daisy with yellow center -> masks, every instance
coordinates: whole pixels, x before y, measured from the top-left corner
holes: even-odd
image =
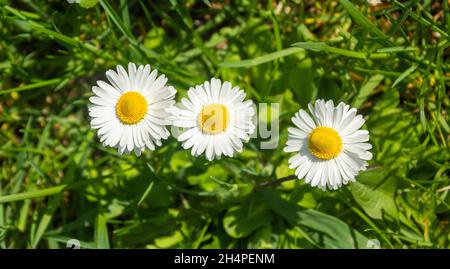
[[[131,62],[128,66],[128,72],[121,66],[117,66],[117,71],[107,70],[106,75],[109,83],[100,80],[92,89],[95,95],[90,98],[89,114],[91,118],[91,127],[98,130],[98,136],[104,145],[118,148],[119,154],[134,152],[138,157],[145,148],[155,150],[156,146],[161,146],[161,139],[167,139],[170,134],[166,127],[169,123],[168,118],[170,114],[166,110],[174,105],[176,90],[171,86],[166,86],[167,78],[163,75],[158,76],[157,69],[151,70],[150,65],[137,66]]]
[[[312,117],[304,110],[299,110],[292,119],[295,126],[288,128],[288,138],[287,145],[284,149],[285,152],[297,152],[294,156],[289,159],[290,168],[295,169],[295,175],[300,179],[304,178],[306,183],[324,190],[327,188],[332,189],[337,189],[350,181],[354,181],[357,174],[361,171],[366,169],[368,160],[372,159],[372,154],[368,151],[373,147],[368,143],[369,137],[369,133],[365,130],[360,130],[365,121],[362,116],[356,114],[356,109],[342,103],[335,107],[332,101],[317,100],[314,107],[311,103],[308,107]]]
[[[211,81],[207,81],[202,84],[188,90],[188,98],[183,98],[179,107],[174,106],[171,110],[172,116],[172,124],[175,126],[185,128],[178,138],[184,149],[191,149],[192,156],[198,156],[205,153],[207,160],[219,159],[223,155],[232,157],[235,152],[241,152],[243,149],[243,142],[247,142],[255,129],[252,119],[255,113],[252,100],[244,101],[246,95],[244,91],[232,86],[230,82],[222,82],[214,77]]]

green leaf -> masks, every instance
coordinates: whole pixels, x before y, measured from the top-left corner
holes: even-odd
[[[262,203],[257,203],[255,199],[251,199],[238,206],[233,207],[228,210],[224,217],[223,221],[223,225],[225,230],[231,237],[236,238],[240,238],[245,237],[249,235],[254,231],[259,228],[270,223],[272,219],[271,213],[266,205]]]
[[[97,248],[102,249],[109,249],[110,247],[107,225],[107,219],[105,214],[99,212],[98,216],[97,217],[95,229],[95,240]]]
[[[82,7],[87,9],[90,8],[94,7],[98,2],[98,0],[80,0],[79,5]]]
[[[397,215],[397,208],[394,199],[394,194],[396,186],[396,178],[392,177],[383,169],[374,169],[376,170],[367,171],[360,174],[356,182],[353,182],[350,186],[351,193],[356,201],[371,218],[381,219],[383,211],[394,217]]]
[[[363,85],[359,91],[358,95],[356,97],[353,102],[353,107],[355,107],[359,108],[368,98],[372,92],[381,82],[384,78],[384,76],[379,74],[373,75],[375,76],[370,77],[368,81]]]
[[[317,83],[318,87],[317,98],[322,98],[326,100],[328,99],[332,99],[336,104],[342,97],[342,95],[344,91],[340,87],[336,79],[328,77],[321,77],[318,81]]]
[[[305,58],[305,53],[300,54],[300,53],[292,57],[288,58],[285,62],[282,67],[283,77],[280,81],[280,86],[276,85],[275,87],[288,88],[292,90],[295,95],[288,99],[291,103],[299,101],[301,105],[306,107],[308,103],[316,97],[317,93],[317,88],[315,84],[316,80],[316,72],[312,60],[309,56]],[[286,111],[284,107],[281,110]]]
[[[311,209],[306,209],[291,203],[279,197],[279,195],[269,190],[262,190],[257,193],[261,203],[265,204],[271,208],[276,214],[278,214],[288,221],[291,225],[303,227],[307,228],[313,232],[311,238],[316,241],[316,244],[324,248],[366,248],[368,239],[359,232],[355,230],[339,219],[321,212]]]
[[[250,67],[258,65],[275,60],[276,59],[285,57],[292,54],[298,53],[304,51],[303,49],[297,48],[288,48],[279,51],[267,54],[251,59],[243,60],[239,61],[223,62],[218,64],[219,67],[237,68],[238,67]]]
[[[271,226],[264,226],[253,234],[249,240],[248,244],[248,248],[251,249],[273,249],[277,247],[275,238],[276,236],[272,230]]]
[[[183,234],[178,230],[175,231],[169,235],[161,237],[155,238],[154,241],[156,246],[160,248],[168,248],[173,247],[177,244],[181,242],[183,239]]]
[[[216,181],[212,180],[212,178],[216,178],[220,180],[224,180],[227,178],[228,174],[226,169],[221,166],[217,164],[213,165],[208,166],[207,170],[203,173],[195,175],[191,175],[186,178],[188,183],[192,185],[199,185],[203,190],[211,192],[216,191],[219,186],[219,185]]]

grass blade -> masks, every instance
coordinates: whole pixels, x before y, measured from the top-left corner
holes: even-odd
[[[317,52],[327,52],[339,55],[353,58],[364,59],[374,59],[385,58],[389,57],[389,54],[385,53],[366,53],[337,48],[335,47],[330,46],[323,42],[297,42],[299,43],[294,43],[293,46]]]
[[[47,196],[57,194],[63,191],[67,186],[66,184],[62,184],[64,185],[59,185],[57,186],[30,192],[21,193],[2,196],[0,196],[0,203],[5,203],[24,200],[27,199],[38,198]]]
[[[360,13],[350,1],[346,0],[339,0],[340,3],[346,10],[356,23],[362,26],[363,27],[370,33],[375,37],[380,38],[385,45],[392,46],[393,44],[394,43],[390,42],[383,32],[375,25],[370,22],[365,16]]]
[[[417,64],[413,65],[404,71],[394,82],[392,86],[392,88],[393,88],[406,78],[413,72],[415,71],[418,66],[419,65],[415,65]]]
[[[9,93],[13,92],[17,92],[35,89],[57,84],[62,80],[60,79],[54,78],[56,79],[51,79],[49,80],[38,82],[31,84],[14,88],[4,90],[0,91],[0,95]]]
[[[105,215],[101,213],[99,213],[97,217],[95,229],[95,237],[96,247],[100,249],[109,249],[110,247],[107,225],[107,219]]]
[[[304,51],[303,49],[297,48],[288,48],[275,52],[271,53],[258,57],[251,59],[244,60],[240,61],[224,62],[218,64],[219,67],[237,68],[242,67],[248,68],[268,62],[273,61],[273,60]]]

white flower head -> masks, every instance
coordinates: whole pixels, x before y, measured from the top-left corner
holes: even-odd
[[[71,4],[74,3],[78,3],[81,1],[79,0],[67,0],[67,2]]]
[[[179,107],[173,107],[171,111],[172,115],[172,125],[184,128],[184,131],[178,138],[184,149],[191,149],[192,156],[198,156],[205,153],[207,159],[211,161],[216,158],[219,159],[223,155],[230,157],[236,152],[241,152],[243,149],[243,142],[247,142],[255,129],[252,118],[255,114],[252,100],[244,100],[246,96],[245,92],[238,87],[232,87],[230,82],[222,82],[218,79],[212,77],[211,81],[207,81],[202,84],[188,90],[187,94],[189,98],[183,98]]]
[[[154,151],[157,146],[161,146],[161,139],[167,139],[170,134],[165,126],[170,124],[168,118],[170,114],[166,110],[174,105],[176,90],[171,86],[166,86],[167,78],[163,75],[158,76],[157,69],[151,70],[150,65],[141,65],[137,67],[134,63],[129,63],[127,72],[121,65],[117,66],[117,71],[109,70],[105,73],[109,83],[100,80],[92,89],[95,95],[90,98],[89,115],[91,119],[91,127],[98,130],[98,135],[104,146],[117,147],[119,154],[134,152],[138,156],[147,148]]]
[[[355,181],[355,176],[361,171],[366,169],[367,165],[367,161],[372,159],[372,154],[368,151],[373,147],[369,143],[369,132],[366,130],[360,130],[365,121],[361,115],[357,115],[357,110],[341,102],[335,107],[332,101],[317,100],[314,107],[310,102],[308,107],[312,117],[304,110],[300,109],[292,119],[295,126],[288,128],[288,138],[287,145],[284,149],[285,152],[297,152],[294,156],[289,159],[290,168],[295,169],[295,175],[300,179],[304,178],[305,182],[315,187],[320,187],[323,191],[327,188],[335,190],[351,181]]]

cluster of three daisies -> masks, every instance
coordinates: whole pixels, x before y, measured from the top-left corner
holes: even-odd
[[[182,98],[181,104],[176,105],[175,97],[176,91],[174,87],[167,85],[167,78],[163,75],[159,75],[156,69],[151,70],[150,65],[140,66],[130,63],[127,70],[119,65],[116,70],[107,70],[106,76],[109,83],[100,80],[93,88],[94,96],[90,97],[89,113],[92,128],[97,130],[100,140],[104,145],[118,148],[119,154],[134,152],[138,157],[145,148],[153,150],[162,145],[162,140],[168,138],[170,134],[167,127],[171,125],[182,128],[182,133],[178,137],[184,149],[190,149],[193,156],[205,155],[209,161],[225,156],[232,157],[234,153],[243,151],[243,143],[248,141],[255,128],[252,120],[255,114],[253,102],[245,99],[246,93],[238,87],[233,87],[230,82],[222,82],[215,78],[189,89],[186,98]],[[301,109],[292,117],[293,127],[288,128],[288,140],[284,151],[297,153],[289,159],[290,168],[295,170],[295,175],[300,179],[304,178],[305,182],[321,189],[336,189],[350,181],[354,181],[356,175],[367,167],[367,162],[371,157],[368,131],[360,129],[365,121],[362,116],[356,114],[357,110],[341,102],[335,107],[332,101],[317,100],[314,105],[309,103],[310,114]]]

